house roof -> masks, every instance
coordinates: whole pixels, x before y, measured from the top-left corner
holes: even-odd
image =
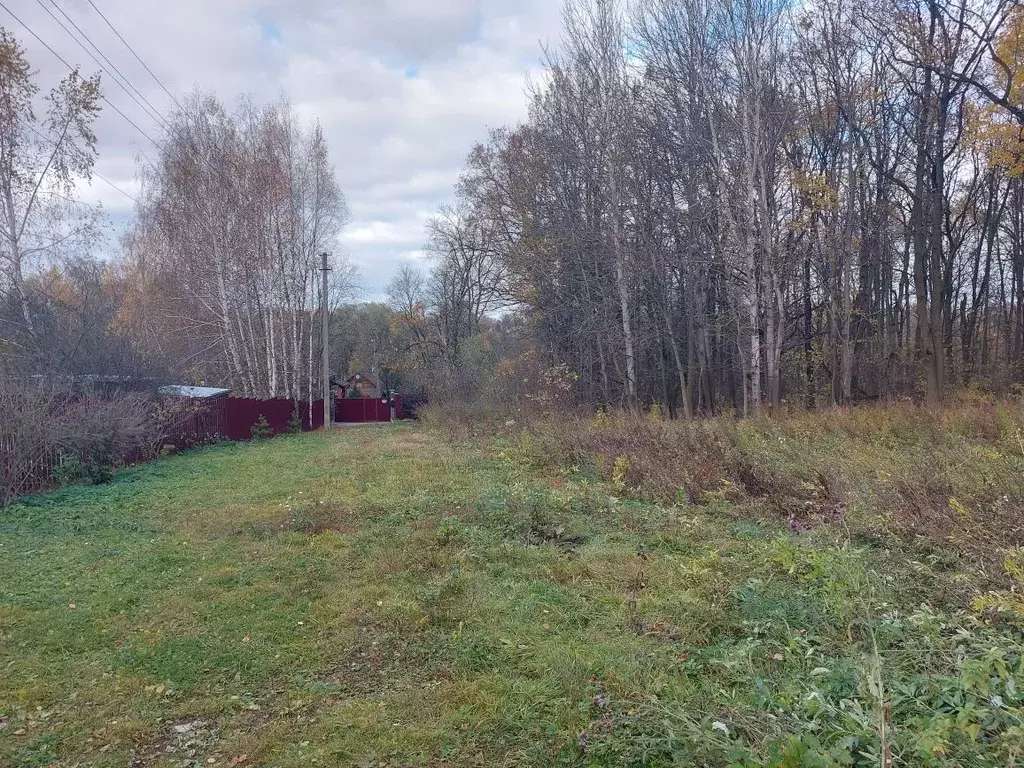
[[[374,381],[368,377],[360,373],[356,373],[346,379],[345,383],[350,385],[355,383],[366,382],[372,386],[376,386]]]
[[[159,387],[158,394],[165,396],[196,398],[214,398],[225,397],[229,394],[230,390],[226,388],[206,387],[182,385],[168,385]]]

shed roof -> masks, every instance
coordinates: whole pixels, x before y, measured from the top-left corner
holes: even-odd
[[[165,396],[196,398],[214,398],[225,397],[229,394],[230,390],[226,388],[208,387],[181,385],[167,385],[158,388],[158,394]]]

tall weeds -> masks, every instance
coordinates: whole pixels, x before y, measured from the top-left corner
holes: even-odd
[[[727,417],[691,422],[662,420],[657,414],[602,413],[590,418],[544,418],[526,424],[531,462],[558,467],[579,467],[606,480],[617,493],[658,502],[705,505],[720,501],[732,502],[736,514],[777,516],[797,531],[838,522],[843,530],[870,541],[892,536],[926,549],[938,547],[969,553],[999,572],[1003,549],[1024,544],[1024,406],[1018,401],[999,402],[975,399],[935,410],[908,404],[862,407],[738,421]]]

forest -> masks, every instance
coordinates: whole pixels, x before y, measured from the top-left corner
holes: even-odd
[[[72,72],[43,100],[17,38],[3,32],[3,91],[8,104],[0,128],[0,363],[7,374],[155,376],[230,387],[241,396],[312,399],[319,376],[319,254],[331,252],[331,344],[336,375],[369,369],[392,389],[428,391],[502,410],[554,397],[585,409],[659,407],[677,417],[900,399],[936,403],[965,386],[1008,394],[1021,386],[1024,327],[1024,9],[1009,0],[832,0],[796,5],[779,0],[571,0],[564,9],[562,39],[542,51],[543,73],[525,83],[528,117],[521,124],[493,129],[468,154],[451,201],[430,218],[423,238],[429,259],[402,264],[383,297],[359,304],[357,269],[337,245],[348,209],[320,126],[300,121],[289,102],[226,101],[198,90],[174,104],[151,162],[140,162],[135,213],[114,258],[96,248],[102,213],[76,200],[75,184],[90,175],[97,153],[92,124],[103,103],[99,79]]]
[[[775,409],[903,398],[936,403],[952,390],[974,385],[1005,393],[1020,384],[1024,318],[1024,9],[1012,2],[872,0],[791,4],[778,0],[650,0],[634,5],[600,0],[567,4],[562,43],[547,53],[544,77],[529,85],[529,119],[522,125],[496,129],[469,154],[452,206],[432,221],[429,242],[438,260],[423,304],[439,314],[434,340],[449,355],[503,307],[514,306],[524,349],[556,378],[568,378],[581,402],[628,408],[655,402],[684,417],[728,410],[748,415]],[[407,300],[401,314],[413,321]]]

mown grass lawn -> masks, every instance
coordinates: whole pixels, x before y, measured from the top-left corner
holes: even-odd
[[[362,765],[1011,765],[1023,755],[1021,631],[1013,615],[995,621],[968,607],[978,576],[941,551],[922,561],[869,542],[850,541],[838,527],[792,533],[782,521],[754,523],[721,499],[664,506],[618,498],[584,469],[534,470],[513,442],[446,443],[415,426],[350,429],[210,448],[122,472],[107,486],[72,488],[23,500],[0,512],[0,766]]]

